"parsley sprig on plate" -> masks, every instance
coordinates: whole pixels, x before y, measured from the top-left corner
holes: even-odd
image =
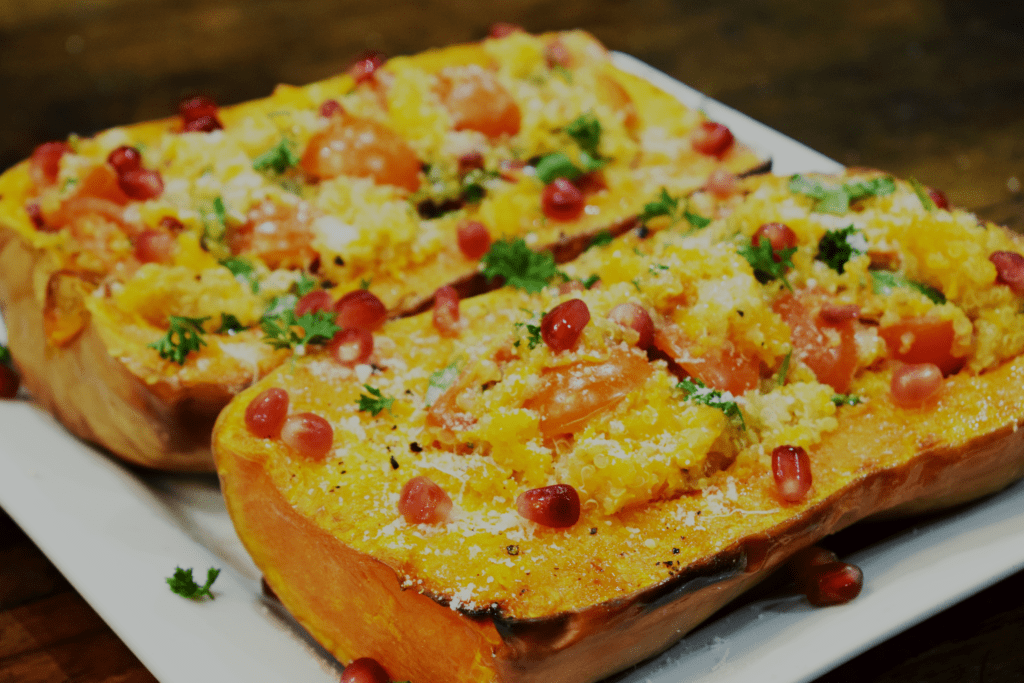
[[[506,285],[532,293],[541,292],[552,278],[559,276],[566,280],[570,279],[557,268],[553,255],[549,252],[536,252],[530,249],[521,237],[511,240],[503,240],[494,242],[487,253],[480,259],[483,265],[482,273],[489,281],[499,277],[503,278]]]
[[[197,351],[207,343],[204,338],[205,332],[203,325],[210,317],[195,318],[182,316],[169,316],[169,331],[163,337],[147,346],[157,350],[161,358],[183,365],[188,354],[193,351]]]
[[[186,598],[197,600],[208,597],[212,600],[214,596],[210,589],[222,570],[212,567],[208,569],[206,582],[201,586],[193,579],[193,568],[185,569],[177,567],[173,576],[165,578],[172,592]]]

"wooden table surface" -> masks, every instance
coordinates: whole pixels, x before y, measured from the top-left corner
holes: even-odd
[[[1024,232],[1024,3],[951,0],[725,1],[508,0],[489,2],[427,0],[414,4],[341,0],[219,0],[212,2],[172,0],[0,0],[0,169],[24,159],[39,142],[172,114],[181,95],[202,90],[227,104],[267,94],[277,82],[305,83],[341,71],[355,53],[370,48],[394,55],[482,37],[494,20],[514,21],[533,31],[578,27],[588,29],[613,49],[625,51],[845,164],[876,167],[944,189],[954,203]],[[0,509],[0,683],[34,681],[142,682],[155,680],[17,526]],[[1024,573],[1019,573],[861,655],[819,679],[817,683],[945,682],[1010,683],[1024,680]],[[835,540],[840,547],[854,547],[864,539],[854,531]]]

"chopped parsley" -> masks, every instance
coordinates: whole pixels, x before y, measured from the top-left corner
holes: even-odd
[[[847,213],[852,202],[870,196],[884,196],[893,193],[896,188],[894,178],[886,176],[863,181],[851,181],[838,186],[830,185],[796,174],[791,177],[788,188],[791,192],[805,195],[815,199],[814,211],[839,215]]]
[[[6,345],[0,344],[0,364],[10,365],[12,361],[11,353]]]
[[[529,350],[532,350],[541,343],[542,339],[540,326],[527,323],[516,322],[515,326],[517,329],[526,331],[526,341]],[[522,339],[517,339],[512,346],[519,347],[521,343]]]
[[[218,196],[213,201],[210,209],[201,212],[201,218],[204,226],[203,245],[216,256],[226,258],[230,257],[230,251],[224,241],[227,231],[227,211],[222,197]]]
[[[568,124],[565,128],[566,133],[579,145],[580,149],[595,157],[600,156],[597,150],[602,130],[600,122],[594,114],[586,113],[579,116]]]
[[[912,289],[922,294],[934,303],[940,305],[946,303],[946,298],[941,291],[925,284],[909,280],[896,272],[881,270],[870,272],[872,280],[872,291],[878,295],[889,295],[894,288],[903,287]]]
[[[705,217],[690,211],[687,204],[687,208],[683,211],[683,218],[689,222],[692,227],[699,230],[704,228],[712,222],[712,218]]]
[[[788,373],[792,355],[792,350],[790,350],[784,358],[776,379],[777,384],[780,386],[784,386]]]
[[[461,372],[464,362],[462,358],[458,358],[445,367],[432,373],[429,378],[428,386],[425,398],[425,405],[430,406],[456,382]]]
[[[220,326],[217,331],[217,334],[232,334],[244,330],[245,326],[241,324],[237,317],[232,314],[222,312]]]
[[[368,385],[364,384],[363,387],[369,394],[361,394],[357,402],[359,411],[370,412],[372,416],[376,417],[379,413],[385,410],[390,411],[395,400],[393,397],[384,397],[381,391]]]
[[[258,294],[260,286],[257,270],[252,262],[242,257],[233,256],[220,261],[221,265],[227,268],[235,277],[239,281],[248,284],[253,294]]]
[[[184,364],[186,356],[191,352],[201,350],[199,349],[207,344],[203,338],[205,331],[202,326],[210,317],[194,318],[179,316],[169,316],[169,331],[160,339],[147,346],[157,350],[161,358],[170,360],[180,365]]]
[[[254,160],[252,166],[254,170],[260,171],[270,169],[279,175],[284,173],[290,168],[295,166],[299,163],[300,158],[295,152],[293,143],[286,138],[283,138],[278,145],[259,156]]]
[[[538,179],[545,184],[549,184],[559,177],[574,180],[583,175],[584,171],[577,167],[568,156],[561,152],[556,152],[544,156],[536,163],[535,172]]]
[[[725,415],[745,430],[745,422],[737,402],[731,394],[708,388],[699,378],[683,379],[675,387],[682,391],[686,400],[722,410]]]
[[[863,232],[850,225],[845,228],[827,231],[819,242],[816,259],[823,262],[834,270],[840,273],[844,272],[845,265],[851,258],[867,253],[868,244]]]
[[[831,398],[832,403],[837,406],[854,406],[859,404],[863,401],[859,396],[852,394],[841,394],[835,393]]]
[[[593,236],[590,240],[587,248],[603,246],[611,243],[615,238],[609,230],[601,230]]]
[[[172,592],[183,597],[195,600],[208,596],[211,600],[215,598],[210,589],[219,574],[221,570],[212,567],[208,570],[205,584],[201,586],[194,580],[192,568],[184,569],[177,567],[173,575],[165,579]]]
[[[320,284],[316,279],[309,276],[304,272],[300,272],[298,280],[293,285],[297,297],[301,298],[301,297],[318,288],[319,284]]]
[[[481,259],[483,266],[482,273],[489,281],[502,276],[506,285],[532,293],[540,292],[554,276],[558,276],[569,280],[556,266],[553,255],[549,252],[536,252],[528,248],[522,237],[511,240],[502,240],[494,242],[488,251]]]
[[[922,205],[924,209],[930,212],[934,211],[938,208],[929,195],[927,190],[919,181],[914,178],[910,178],[909,182]]]
[[[740,246],[737,253],[746,259],[753,269],[755,277],[763,284],[779,278],[790,292],[793,288],[785,277],[786,271],[794,267],[792,256],[797,250],[796,246],[777,251],[773,249],[769,240],[761,238],[755,245],[752,237],[750,242]]]
[[[600,281],[600,276],[597,274],[592,274],[583,280],[581,282],[587,290],[591,289],[596,283]]]
[[[662,188],[658,197],[655,201],[646,203],[643,210],[637,218],[643,224],[653,218],[661,216],[669,217],[673,224],[681,218],[686,220],[694,229],[703,229],[712,222],[711,218],[705,217],[690,211],[688,200],[680,214],[679,199],[669,195],[666,189]]]
[[[335,323],[336,313],[329,311],[314,311],[296,318],[293,308],[272,316],[264,316],[260,323],[264,336],[263,341],[276,349],[291,348],[330,341],[341,328]]]

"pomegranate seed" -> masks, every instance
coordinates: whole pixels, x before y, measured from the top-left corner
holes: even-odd
[[[709,176],[704,186],[704,189],[717,197],[724,199],[729,197],[735,191],[737,183],[737,177],[724,168],[716,168]]]
[[[447,520],[452,508],[452,501],[446,492],[437,484],[425,476],[419,476],[411,479],[404,485],[398,503],[398,510],[408,524],[434,524],[443,523]]]
[[[549,486],[528,490],[519,495],[517,499],[517,511],[521,516],[540,525],[556,528],[564,528],[573,526],[580,518],[580,501],[578,493],[572,486],[563,484]]]
[[[929,197],[938,209],[945,210],[949,210],[950,206],[948,198],[942,190],[933,188],[929,188],[927,193]]]
[[[458,336],[460,328],[459,324],[460,316],[459,306],[460,298],[458,292],[453,286],[447,285],[441,287],[435,292],[432,319],[433,325],[442,336],[453,337]]]
[[[142,158],[141,154],[137,148],[131,146],[123,145],[113,150],[107,157],[107,163],[111,165],[119,175],[125,171],[141,168]]]
[[[327,99],[321,105],[319,111],[320,117],[329,118],[333,115],[343,113],[343,109],[340,103],[336,100],[332,99]]]
[[[368,330],[349,328],[337,332],[326,347],[328,352],[335,361],[344,366],[351,367],[366,363],[372,354],[374,346],[373,335]]]
[[[347,72],[355,81],[357,85],[372,78],[377,69],[385,62],[385,55],[378,51],[368,50],[357,56],[353,64],[349,68]]]
[[[497,22],[491,25],[489,32],[489,37],[494,38],[503,38],[518,32],[525,32],[525,29],[521,26],[517,24],[506,22]]]
[[[7,399],[11,399],[16,397],[20,384],[20,378],[16,371],[6,364],[0,363],[0,398]]]
[[[56,141],[43,143],[35,148],[30,158],[29,167],[30,176],[38,189],[55,183],[59,174],[59,166],[62,156],[72,150],[66,142]]]
[[[245,411],[245,424],[250,433],[260,438],[276,438],[280,433],[287,417],[289,401],[289,395],[286,390],[274,387],[262,392],[250,402]]]
[[[810,571],[817,566],[837,562],[838,558],[835,553],[819,546],[809,546],[799,551],[790,558],[787,563],[789,571],[792,576],[797,590],[802,593],[806,593]]]
[[[491,245],[491,237],[487,228],[482,222],[471,220],[460,223],[457,231],[457,237],[459,249],[467,259],[479,259],[488,251]]]
[[[930,363],[900,364],[894,371],[891,380],[890,391],[893,402],[897,405],[904,408],[912,408],[919,407],[938,392],[943,384],[943,375],[941,370],[936,364]]]
[[[580,299],[571,299],[556,306],[543,316],[541,323],[541,337],[548,347],[556,353],[570,349],[575,346],[584,328],[590,320],[590,313],[587,304]]]
[[[163,191],[163,184],[161,176],[157,171],[141,168],[136,168],[117,173],[117,185],[124,194],[133,199],[143,201],[159,197]]]
[[[571,63],[571,55],[569,51],[561,41],[556,39],[548,43],[545,49],[545,57],[549,68],[559,67],[566,68],[570,67]]]
[[[223,125],[216,116],[202,116],[192,121],[188,122],[183,125],[182,132],[188,133],[191,132],[211,132],[215,130],[223,129]]]
[[[472,170],[480,170],[484,169],[484,156],[479,152],[472,152],[461,155],[458,159],[458,170],[460,175],[464,175]]]
[[[734,138],[729,128],[722,124],[716,122],[706,121],[691,134],[691,144],[694,150],[705,155],[721,158],[734,142]]]
[[[863,586],[863,572],[858,566],[837,561],[823,564],[810,568],[807,575],[804,592],[811,604],[818,607],[823,607],[848,603],[859,595]]]
[[[758,247],[765,238],[768,241],[773,252],[773,260],[777,263],[781,262],[781,257],[777,252],[793,248],[797,246],[797,238],[793,230],[783,223],[766,223],[761,225],[752,237],[752,244]]]
[[[585,202],[583,193],[566,178],[557,178],[546,186],[542,194],[542,210],[545,216],[553,220],[562,221],[569,221],[577,219],[584,210]]]
[[[387,318],[387,309],[378,297],[367,290],[360,289],[346,293],[336,302],[334,309],[337,314],[336,324],[344,329],[352,328],[366,330],[371,332],[379,328]]]
[[[171,261],[176,239],[171,235],[158,230],[147,229],[138,234],[134,241],[134,255],[141,263],[167,263]]]
[[[856,304],[826,304],[821,307],[818,315],[824,323],[832,325],[839,325],[845,322],[858,319],[860,315],[860,307]]]
[[[633,302],[628,302],[617,305],[609,311],[608,318],[623,326],[635,330],[639,335],[636,345],[639,349],[647,350],[653,342],[654,336],[654,326],[650,314],[640,305]]]
[[[340,683],[390,683],[390,676],[376,660],[364,657],[355,660],[345,667],[340,679]]]
[[[25,208],[27,214],[34,227],[39,230],[44,230],[46,223],[41,208],[38,203],[31,203],[25,206]]]
[[[1015,252],[1003,251],[997,251],[990,255],[989,260],[995,265],[997,272],[996,283],[1008,285],[1015,294],[1024,296],[1024,256]]]
[[[777,490],[782,498],[787,502],[794,503],[801,502],[806,496],[812,485],[812,476],[809,458],[805,449],[799,446],[783,445],[775,448],[772,453],[772,468]]]
[[[291,415],[286,418],[281,429],[281,438],[284,443],[297,451],[304,457],[315,460],[321,460],[326,456],[333,446],[333,429],[326,419],[314,413],[304,412]]]
[[[172,216],[163,216],[157,226],[173,234],[181,233],[185,228],[184,224],[179,220]]]
[[[178,107],[180,116],[186,124],[205,117],[216,117],[218,110],[218,106],[212,98],[204,95],[197,95],[185,99],[180,102]]]
[[[325,290],[313,290],[301,297],[296,303],[294,313],[297,318],[310,313],[319,312],[328,312],[332,310],[334,305],[334,301],[329,292]]]

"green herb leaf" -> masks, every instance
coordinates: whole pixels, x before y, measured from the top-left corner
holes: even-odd
[[[600,279],[600,276],[597,274],[592,274],[583,280],[581,282],[587,290],[591,289]]]
[[[892,194],[897,189],[893,177],[885,176],[883,177],[878,177],[865,181],[853,181],[843,184],[843,190],[848,194],[851,202],[870,196],[886,196]]]
[[[792,355],[792,350],[787,353],[784,359],[777,375],[776,382],[779,386],[783,386],[787,377]]]
[[[456,382],[461,372],[464,362],[463,358],[458,358],[445,367],[432,373],[429,378],[428,386],[425,398],[425,405],[430,406]]]
[[[252,262],[242,257],[233,256],[220,261],[221,265],[229,269],[235,277],[237,279],[248,284],[253,294],[258,294],[260,285],[257,270]]]
[[[937,207],[931,198],[926,188],[918,181],[914,178],[910,178],[909,182],[922,205],[924,209],[930,212],[935,211]]]
[[[845,228],[827,231],[819,242],[816,258],[838,272],[843,273],[847,262],[852,258],[866,253],[868,245],[865,235],[851,224]]]
[[[553,255],[549,252],[536,252],[529,249],[522,238],[511,240],[495,241],[481,259],[483,266],[482,273],[489,281],[497,277],[503,277],[506,285],[533,293],[540,292],[554,276],[559,276],[569,280],[556,266]]]
[[[669,266],[662,264],[655,263],[648,266],[648,269],[651,274],[655,275],[670,270]]]
[[[10,351],[6,345],[0,344],[0,363],[7,365],[10,365],[12,362],[12,357]]]
[[[692,212],[687,208],[683,213],[683,218],[687,220],[691,225],[694,228],[699,230],[704,228],[712,222],[712,219]]]
[[[170,360],[180,365],[184,364],[186,356],[192,351],[197,351],[207,344],[203,338],[205,332],[202,326],[210,317],[194,318],[175,316],[169,316],[169,331],[160,339],[147,346],[157,350],[161,358]]]
[[[611,243],[615,238],[609,230],[602,230],[595,234],[590,240],[587,249],[595,247],[604,246]]]
[[[552,72],[558,75],[569,84],[573,84],[573,74],[567,67],[557,64],[552,67]]]
[[[934,303],[940,305],[946,303],[946,298],[941,291],[925,284],[909,280],[896,272],[881,270],[874,270],[870,272],[872,280],[872,289],[875,294],[884,296],[890,294],[894,288],[903,287],[912,289],[922,294]]]
[[[300,161],[300,157],[296,153],[292,142],[287,139],[282,139],[278,145],[259,156],[254,160],[252,166],[254,170],[261,171],[269,168],[278,174],[283,174],[290,168],[297,165]]]
[[[376,417],[382,411],[391,409],[395,399],[390,397],[384,397],[381,391],[365,384],[363,386],[370,395],[361,394],[357,403],[359,411],[370,412],[372,416]]]
[[[293,310],[286,310],[275,316],[261,318],[261,328],[264,333],[263,341],[276,349],[288,348],[330,341],[341,328],[335,323],[336,313],[328,311],[315,311],[296,318]]]
[[[642,224],[653,218],[659,216],[666,216],[673,217],[678,209],[679,200],[670,196],[665,188],[661,188],[659,197],[653,202],[645,204],[644,208],[638,218]]]
[[[784,285],[792,292],[792,287],[785,277],[786,271],[794,267],[791,258],[798,248],[794,247],[775,251],[768,240],[761,240],[755,245],[752,237],[749,243],[741,246],[737,251],[741,256],[745,258],[754,270],[754,275],[762,284],[775,279],[781,279]],[[775,257],[780,258],[777,263]]]
[[[319,281],[309,276],[305,272],[300,272],[298,280],[293,285],[297,297],[301,298],[310,292],[316,290],[319,286]]]
[[[208,568],[206,583],[201,586],[194,581],[192,568],[184,569],[177,567],[172,577],[165,578],[172,592],[186,598],[197,600],[208,596],[211,600],[215,597],[210,590],[221,570],[216,568]]]
[[[804,194],[816,200],[813,211],[839,215],[847,213],[851,202],[869,196],[882,196],[890,194],[895,191],[895,181],[890,177],[880,177],[865,181],[851,181],[840,186],[830,185],[796,174],[790,178],[789,189],[792,193]]]
[[[526,339],[529,350],[532,350],[541,343],[542,339],[540,326],[527,323],[518,322],[514,324],[517,329],[526,331]],[[521,340],[517,340],[513,345],[516,347],[520,346]]]
[[[853,394],[837,394],[832,395],[831,400],[835,406],[852,406],[860,404],[862,400],[860,397]]]
[[[699,378],[683,379],[675,387],[682,391],[686,400],[722,410],[725,415],[745,430],[745,423],[742,413],[735,399],[729,394],[708,388]]]
[[[222,197],[218,195],[213,202],[213,207],[214,213],[217,219],[222,226],[227,226],[227,212],[225,204]]]
[[[217,331],[217,334],[231,334],[245,329],[245,326],[241,324],[237,317],[232,314],[222,312],[220,326]]]
[[[598,148],[602,131],[600,121],[592,114],[587,113],[581,115],[565,126],[566,133],[578,144],[581,150],[588,153],[591,157],[599,158]]]
[[[544,156],[537,163],[535,167],[535,172],[538,179],[545,184],[549,184],[559,177],[565,178],[569,180],[574,180],[583,174],[583,171],[576,166],[567,155],[561,152],[556,152]]]

